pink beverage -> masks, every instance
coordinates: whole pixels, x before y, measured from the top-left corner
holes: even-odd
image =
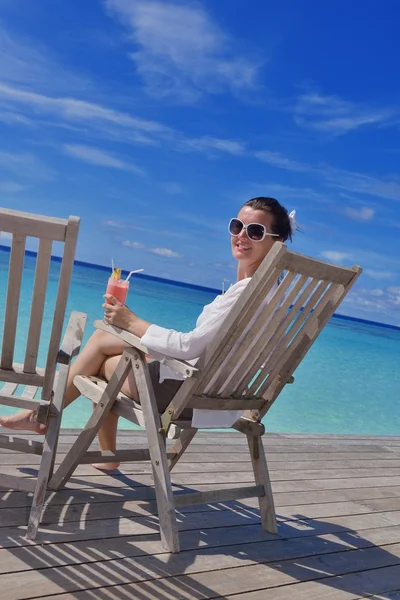
[[[115,297],[121,304],[125,305],[129,287],[129,281],[123,280],[118,280],[114,278],[110,277],[108,283],[106,293],[111,295]]]

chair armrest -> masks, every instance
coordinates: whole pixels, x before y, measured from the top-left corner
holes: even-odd
[[[87,320],[87,315],[84,313],[74,311],[71,315],[67,327],[62,343],[57,356],[57,362],[63,364],[68,364],[72,359],[75,356],[79,353]]]
[[[147,355],[152,353],[140,342],[140,338],[129,332],[113,325],[107,324],[100,320],[95,320],[94,325],[96,328],[114,335],[121,340],[136,348]],[[186,377],[191,377],[200,370],[187,362],[167,356],[163,356],[162,358],[156,358],[157,361],[167,366]]]

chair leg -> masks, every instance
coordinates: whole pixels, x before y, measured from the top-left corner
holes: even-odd
[[[174,457],[169,460],[169,471],[173,471],[172,470],[180,459],[196,434],[198,430],[194,428],[188,428],[183,431],[177,441],[172,448],[172,452],[176,453]]]
[[[51,479],[48,487],[53,490],[58,490],[64,486],[78,465],[90,446],[110,411],[125,380],[129,371],[132,367],[131,358],[133,350],[128,347],[124,352],[117,366],[98,403],[85,427],[72,446]]]
[[[265,494],[259,498],[259,502],[262,527],[267,531],[273,534],[278,533],[277,523],[274,503],[271,485],[266,458],[261,436],[257,436],[247,435],[248,442],[252,463],[256,484],[264,486]]]
[[[153,474],[162,545],[173,554],[180,551],[177,520],[170,476],[168,466],[165,437],[161,431],[161,423],[154,393],[147,365],[144,356],[138,351],[133,357],[134,372],[144,419],[146,433],[148,441]]]
[[[44,441],[42,455],[28,523],[26,538],[33,541],[36,537],[39,526],[49,480],[52,475],[57,449],[62,416],[65,392],[69,370],[69,365],[61,365],[54,395],[50,410],[50,416]]]

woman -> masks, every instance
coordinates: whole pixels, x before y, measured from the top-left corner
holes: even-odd
[[[237,282],[224,294],[205,307],[198,319],[194,330],[188,333],[183,333],[163,328],[145,321],[110,295],[104,296],[107,303],[103,304],[106,322],[127,330],[139,337],[143,345],[156,355],[158,353],[179,359],[190,360],[197,359],[217,332],[225,316],[236,301],[257,269],[276,241],[285,241],[291,239],[294,226],[286,209],[274,198],[259,197],[248,201],[241,208],[237,218],[231,219],[229,227],[233,257],[238,261]],[[97,330],[91,337],[71,368],[66,389],[65,406],[73,402],[80,394],[73,382],[76,375],[99,376],[109,381],[127,345],[111,334]],[[151,361],[148,366],[155,390],[159,411],[164,410],[182,383],[182,376],[156,361]],[[8,417],[0,417],[0,424],[6,428],[29,430],[39,433],[45,433],[45,425],[37,423],[34,411],[26,410]],[[116,447],[117,416],[110,412],[98,435],[100,449],[114,451]],[[138,402],[138,394],[134,378],[131,373],[122,387],[122,392]],[[119,463],[100,463],[92,465],[99,469],[112,470],[119,467]]]

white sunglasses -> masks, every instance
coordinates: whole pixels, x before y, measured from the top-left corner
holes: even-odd
[[[261,242],[267,236],[279,237],[279,234],[270,233],[263,224],[257,223],[251,223],[247,225],[237,218],[232,218],[229,223],[228,229],[230,234],[233,236],[238,236],[241,232],[244,229],[249,239],[256,242]]]

